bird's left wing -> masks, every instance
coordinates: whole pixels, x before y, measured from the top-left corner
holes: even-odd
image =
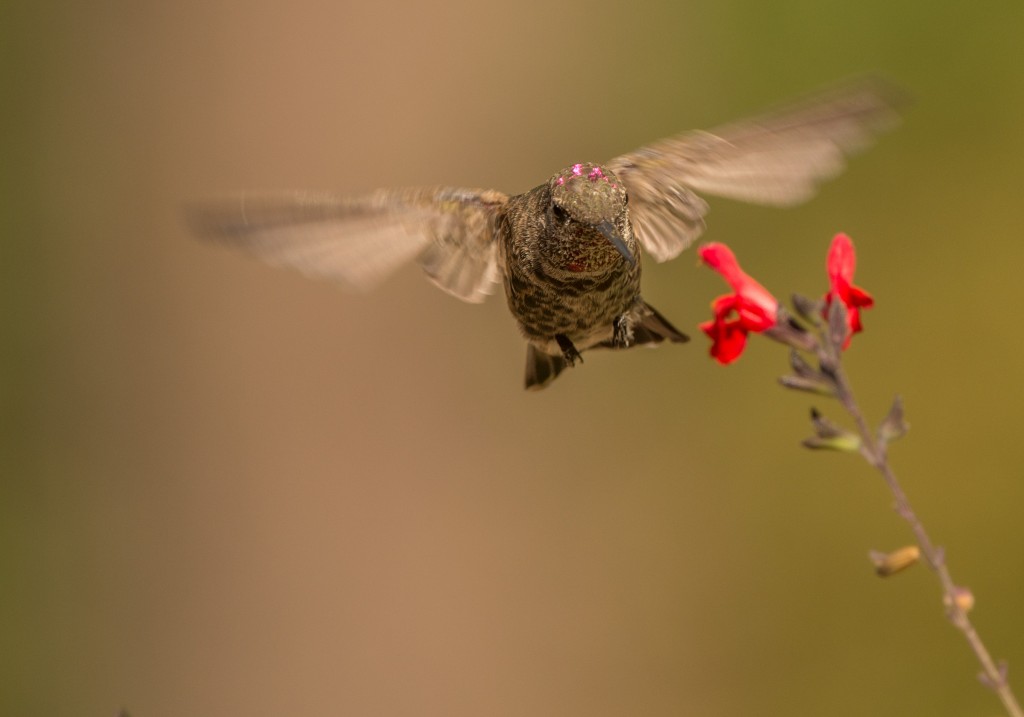
[[[496,220],[508,197],[498,191],[443,187],[380,191],[350,196],[315,193],[294,193],[239,197],[233,200],[195,204],[186,209],[190,224],[200,236],[244,249],[272,264],[295,268],[308,275],[332,279],[357,290],[366,290],[376,285],[403,264],[416,258],[433,283],[454,296],[468,302],[483,302],[499,278],[496,260]]]

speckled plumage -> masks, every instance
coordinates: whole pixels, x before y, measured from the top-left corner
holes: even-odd
[[[580,352],[598,346],[624,349],[637,343],[635,328],[656,315],[640,297],[640,248],[629,219],[628,195],[615,175],[595,164],[576,164],[553,176],[548,182],[509,200],[497,220],[498,259],[508,305],[530,347],[527,360],[527,388],[546,386],[565,366],[574,364]],[[687,337],[662,319],[663,326],[650,325],[639,343],[655,343],[667,339],[682,343]],[[625,254],[598,227],[619,237]]]
[[[785,207],[808,199],[819,184],[842,171],[845,156],[862,148],[896,121],[891,88],[870,79],[827,91],[794,106],[708,132],[688,132],[646,146],[602,164],[574,164],[528,192],[510,197],[500,191],[449,187],[385,190],[354,196],[296,193],[198,205],[190,209],[191,224],[203,236],[248,249],[266,260],[364,289],[377,283],[403,263],[415,258],[438,287],[467,302],[482,302],[501,278],[510,310],[528,342],[527,387],[543,387],[580,358],[580,352],[595,347],[623,348],[640,344],[687,339],[642,299],[640,293],[640,246],[658,262],[676,257],[703,232],[707,204],[696,192]]]

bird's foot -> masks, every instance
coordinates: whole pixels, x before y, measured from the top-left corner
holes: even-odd
[[[613,329],[612,344],[614,348],[628,348],[633,342],[634,337],[633,326],[633,319],[627,314],[622,314],[615,319],[613,323]]]
[[[563,358],[570,366],[574,366],[577,360],[582,363],[583,359],[580,353],[569,338],[563,334],[557,334],[555,338],[562,352]]]

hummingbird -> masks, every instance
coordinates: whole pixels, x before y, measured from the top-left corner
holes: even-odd
[[[643,299],[641,292],[641,248],[657,263],[675,258],[703,232],[708,204],[698,193],[767,205],[792,206],[811,198],[818,185],[843,171],[846,156],[862,149],[897,121],[895,90],[876,80],[858,80],[750,119],[706,131],[683,132],[601,163],[579,162],[561,170],[531,190],[513,196],[497,190],[448,187],[385,189],[352,195],[306,192],[253,196],[194,205],[188,211],[190,222],[199,235],[247,250],[270,263],[295,268],[309,275],[329,278],[359,290],[369,290],[404,263],[416,260],[434,284],[464,302],[481,303],[501,281],[509,309],[527,343],[526,389],[544,388],[566,368],[582,361],[582,352],[594,348],[620,349],[689,339]]]

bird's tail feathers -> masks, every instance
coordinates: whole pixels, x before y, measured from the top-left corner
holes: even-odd
[[[552,381],[565,369],[568,364],[562,356],[548,354],[539,350],[532,344],[528,344],[526,366],[525,385],[526,389],[537,390],[543,388]]]

